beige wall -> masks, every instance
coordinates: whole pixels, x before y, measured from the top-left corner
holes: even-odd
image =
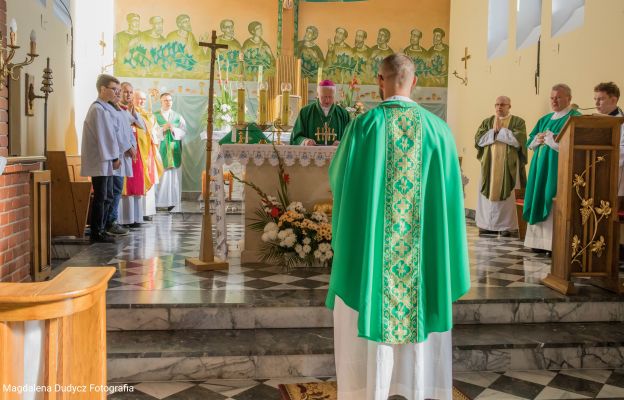
[[[456,70],[463,75],[463,64],[460,60],[467,46],[471,55],[468,67],[468,86],[462,86],[455,77],[449,75],[448,122],[456,137],[458,152],[463,158],[463,170],[470,180],[466,188],[466,207],[475,210],[479,175],[479,165],[474,147],[474,134],[481,121],[492,113],[496,96],[503,94],[512,97],[512,112],[526,119],[528,134],[540,116],[550,112],[548,99],[552,85],[561,82],[569,84],[573,91],[573,102],[582,107],[593,107],[593,88],[598,82],[612,80],[624,89],[624,55],[622,51],[624,0],[586,0],[584,25],[576,30],[555,38],[550,37],[552,0],[543,0],[542,17],[541,74],[540,95],[535,95],[534,76],[536,64],[536,45],[520,50],[515,50],[515,20],[516,0],[497,0],[511,2],[509,50],[505,56],[489,61],[487,57],[487,34],[488,0],[451,0],[450,52],[449,69],[450,73]]]
[[[14,17],[18,25],[18,45],[23,47],[16,52],[15,60],[21,62],[25,57],[29,44],[29,38],[31,30],[35,30],[37,34],[37,47],[39,56],[34,62],[23,69],[22,74],[27,73],[34,75],[35,79],[35,92],[40,95],[41,80],[46,61],[49,56],[53,72],[54,92],[49,96],[48,111],[48,150],[66,150],[71,153],[77,153],[77,145],[76,134],[74,126],[73,93],[70,63],[71,41],[70,28],[61,21],[54,13],[52,0],[47,0],[47,6],[43,6],[39,0],[7,0],[7,23]],[[22,114],[22,152],[26,155],[38,155],[43,154],[44,105],[43,100],[36,100],[34,108],[35,116],[27,117]],[[22,86],[22,105],[24,97],[24,90]]]

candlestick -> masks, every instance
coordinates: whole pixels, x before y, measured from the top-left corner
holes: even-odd
[[[282,92],[281,103],[281,117],[280,117],[282,125],[288,125],[289,123],[289,103],[290,91],[288,90],[283,90]]]
[[[36,32],[33,30],[31,30],[30,41],[30,54],[36,54]]]
[[[238,102],[237,107],[237,124],[241,125],[245,123],[245,90],[242,82],[241,81],[241,85],[237,91],[237,98]]]
[[[259,121],[260,125],[265,125],[267,122],[267,116],[268,112],[267,107],[267,90],[265,85],[261,84],[259,92]]]
[[[17,24],[15,19],[13,18],[11,21],[9,28],[10,33],[9,34],[9,44],[12,46],[16,46],[16,40]]]

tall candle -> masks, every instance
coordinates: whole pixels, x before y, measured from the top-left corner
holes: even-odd
[[[319,67],[317,73],[317,83],[320,83],[322,80],[322,76],[323,68],[321,67]]]
[[[282,90],[281,105],[281,118],[280,118],[282,125],[288,125],[289,121],[289,105],[290,91],[286,90],[284,90],[283,92]]]
[[[30,54],[36,54],[36,34],[34,30],[31,31],[30,40]]]
[[[301,90],[301,84],[302,64],[302,59],[298,57],[297,61],[296,72],[296,84],[294,89],[295,93],[301,96],[302,95]]]
[[[237,90],[237,124],[241,125],[245,123],[245,91],[244,87],[242,87]]]
[[[267,91],[264,87],[259,90],[259,124],[263,125],[266,124],[267,120],[267,116],[268,112],[267,107]]]

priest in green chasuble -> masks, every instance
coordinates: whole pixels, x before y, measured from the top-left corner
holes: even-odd
[[[378,82],[384,102],[357,118],[349,125],[330,165],[329,176],[334,200],[332,221],[334,257],[326,305],[334,311],[334,338],[338,396],[340,400],[387,399],[389,395],[401,395],[408,399],[452,399],[452,303],[468,291],[470,285],[468,253],[461,176],[454,138],[445,122],[407,97],[416,83],[413,62],[406,55],[394,54],[382,60]]]
[[[183,117],[178,113],[172,110],[173,101],[171,93],[162,93],[160,97],[161,103],[161,110],[154,113],[156,123],[153,128],[155,136],[159,142],[159,152],[162,160],[164,171],[157,188],[156,201],[157,208],[166,208],[170,211],[177,212],[181,210],[182,172],[181,166],[182,158],[182,139],[186,133],[186,123]]]
[[[506,96],[500,96],[496,99],[495,108],[495,115],[487,118],[482,122],[475,137],[475,146],[477,150],[477,157],[481,164],[481,175],[476,213],[476,223],[480,234],[500,234],[504,236],[509,236],[511,231],[516,231],[518,228],[514,189],[526,186],[526,173],[525,168],[527,161],[526,138],[526,127],[524,119],[510,114],[511,100]]]
[[[330,80],[323,80],[318,84],[317,91],[318,98],[301,109],[292,131],[291,144],[312,146],[325,144],[324,138],[316,138],[317,128],[323,131],[325,124],[336,133],[336,139],[327,139],[327,145],[337,145],[340,141],[347,124],[349,123],[350,119],[348,112],[343,108],[334,102],[336,89],[335,84]]]
[[[577,111],[571,108],[571,90],[569,86],[564,84],[556,84],[552,89],[550,96],[550,106],[553,111],[539,119],[528,139],[528,149],[535,151],[530,164],[523,211],[523,217],[528,223],[524,245],[538,252],[550,252],[552,248],[553,224],[552,203],[557,191],[558,161],[559,146],[555,139],[562,129],[570,116],[582,115]]]

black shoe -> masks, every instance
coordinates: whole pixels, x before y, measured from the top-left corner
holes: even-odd
[[[167,211],[171,212],[175,207],[176,206],[169,206],[167,209]]]
[[[503,231],[499,232],[499,234],[501,237],[507,237],[511,236],[511,232],[509,231]]]
[[[151,216],[145,216],[144,215],[143,220],[147,222],[151,222],[153,221],[153,217]]]
[[[115,239],[111,236],[105,233],[103,234],[90,235],[90,242],[95,243],[115,243]]]
[[[143,227],[141,223],[134,222],[136,223],[129,224],[128,227],[132,229],[139,228]]]
[[[548,251],[543,249],[533,248],[531,248],[531,251],[534,253],[540,254],[544,254],[548,253]]]
[[[498,232],[487,230],[479,228],[479,234],[480,236],[485,235],[497,235],[498,233]]]

